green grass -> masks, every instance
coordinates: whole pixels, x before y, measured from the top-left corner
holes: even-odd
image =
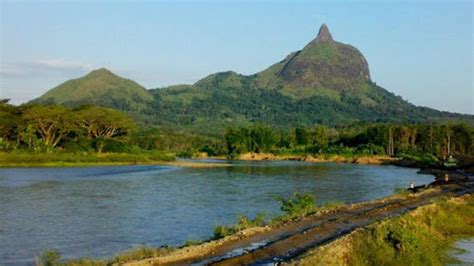
[[[354,243],[354,251],[365,251],[363,252],[355,252],[351,258],[351,262],[355,265],[361,265],[365,264],[378,265],[442,265],[449,262],[450,259],[446,252],[454,241],[464,236],[474,236],[474,201],[471,196],[469,203],[465,205],[457,205],[444,201],[436,204],[437,208],[427,209],[423,215],[418,217],[408,215],[398,218],[367,231],[363,236]]]
[[[43,266],[96,266],[117,265],[136,260],[140,260],[164,255],[174,250],[175,249],[167,247],[161,248],[156,248],[141,246],[123,252],[109,259],[100,259],[84,258],[68,260],[63,260],[61,256],[57,251],[51,250],[44,251],[42,255],[41,254],[40,263]]]
[[[413,213],[406,214],[400,217],[387,220],[363,230],[359,231],[348,237],[326,247],[319,248],[302,259],[300,265],[325,265],[329,264],[342,265],[444,265],[458,262],[449,255],[458,239],[474,237],[474,197],[470,195],[462,198],[436,200],[434,204],[422,207]]]
[[[403,153],[396,156],[402,159],[402,161],[411,162],[412,165],[419,167],[429,167],[436,166],[439,162],[437,158],[433,155],[429,154],[421,154],[417,155],[407,154]]]
[[[89,152],[77,153],[57,152],[51,153],[37,153],[18,151],[20,152],[0,152],[0,167],[36,167],[34,166],[51,167],[78,166],[99,165],[141,164],[143,164],[170,161],[174,160],[174,156],[171,154],[158,151],[142,151],[135,153],[103,153],[101,154]]]

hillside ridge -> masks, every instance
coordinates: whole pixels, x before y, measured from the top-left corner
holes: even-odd
[[[280,127],[321,124],[332,126],[345,125],[352,123],[394,122],[401,123],[434,123],[445,120],[462,120],[474,124],[474,116],[439,111],[431,108],[415,106],[381,87],[371,80],[368,62],[360,51],[353,46],[335,41],[327,25],[322,24],[316,37],[300,50],[289,54],[284,59],[253,75],[242,75],[233,71],[220,72],[209,75],[191,85],[176,85],[158,89],[147,90],[134,81],[122,78],[103,68],[95,70],[83,77],[67,81],[50,90],[33,102],[44,103],[55,103],[71,106],[91,104],[132,112],[136,118],[143,122],[178,128],[191,128],[197,131],[206,131],[225,128],[230,125],[246,125],[254,123],[263,123]]]

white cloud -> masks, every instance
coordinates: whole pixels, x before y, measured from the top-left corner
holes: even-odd
[[[93,69],[93,65],[80,62],[61,59],[42,59],[28,62],[6,63],[2,62],[0,69],[0,77],[7,78],[22,78],[36,76],[43,76],[51,74],[63,74],[68,75],[82,73],[89,71]]]
[[[92,69],[92,65],[90,64],[86,64],[81,62],[69,61],[62,59],[48,59],[44,60],[40,60],[34,61],[30,65],[37,67],[46,68],[50,70],[63,71],[87,71]]]

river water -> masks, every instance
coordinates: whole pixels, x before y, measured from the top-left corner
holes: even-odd
[[[416,174],[416,169],[386,166],[322,163],[310,163],[290,161],[267,161],[263,162],[231,162],[232,166],[209,168],[186,168],[167,166],[132,166],[53,168],[0,168],[0,264],[32,264],[36,256],[46,249],[57,249],[65,258],[90,257],[108,257],[126,249],[141,245],[181,245],[187,240],[207,239],[212,236],[214,226],[222,224],[234,224],[238,214],[244,214],[252,217],[262,211],[271,216],[279,213],[279,206],[273,197],[278,196],[288,197],[295,191],[314,193],[318,204],[330,201],[341,201],[347,203],[366,201],[388,196],[398,187],[407,187],[410,181],[414,181],[416,185],[429,183],[433,180],[433,176]]]

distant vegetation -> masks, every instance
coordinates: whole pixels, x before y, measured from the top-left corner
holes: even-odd
[[[191,157],[201,152],[211,156],[223,156],[236,159],[240,154],[251,152],[258,153],[271,153],[279,155],[305,155],[376,156],[380,155],[400,157],[426,165],[435,164],[446,159],[451,155],[458,157],[472,156],[474,152],[474,129],[465,123],[434,124],[393,124],[387,123],[365,124],[354,124],[341,127],[329,127],[317,124],[309,127],[274,127],[257,124],[248,126],[230,127],[221,132],[217,131],[213,134],[194,134],[184,130],[172,130],[166,127],[158,127],[141,123],[136,124],[128,114],[112,109],[86,105],[70,109],[60,105],[37,105],[33,104],[14,106],[3,100],[0,104],[0,152],[9,152],[8,156],[0,156],[0,163],[4,165],[15,164],[45,164],[59,162],[64,164],[113,163],[125,162],[136,163],[145,163],[160,160],[170,160],[174,155],[182,157]],[[34,154],[45,154],[40,157]]]
[[[117,109],[125,111],[134,110],[140,110],[146,107],[153,99],[149,92],[142,86],[131,80],[119,77],[103,67],[102,69],[91,71],[88,75],[77,79],[73,79],[65,82],[52,89],[33,102],[45,104],[62,104],[71,107],[77,107],[86,104],[90,104]]]
[[[229,157],[234,158],[239,154],[249,152],[262,152],[278,154],[335,154],[348,156],[359,155],[382,155],[403,157],[409,159],[418,160],[427,164],[432,164],[445,159],[450,155],[457,156],[472,156],[474,152],[474,128],[462,123],[451,124],[415,125],[379,124],[330,128],[319,125],[311,127],[301,127],[286,129],[279,129],[258,125],[248,127],[230,128],[225,132],[225,151]],[[205,147],[206,152],[217,153],[221,146],[214,147]]]
[[[142,163],[171,160],[175,158],[165,149],[156,149],[156,137],[143,139],[144,131],[139,128],[128,115],[116,110],[87,105],[72,109],[56,105],[33,105],[13,106],[4,101],[0,105],[0,164],[5,165],[59,165],[109,163]]]

